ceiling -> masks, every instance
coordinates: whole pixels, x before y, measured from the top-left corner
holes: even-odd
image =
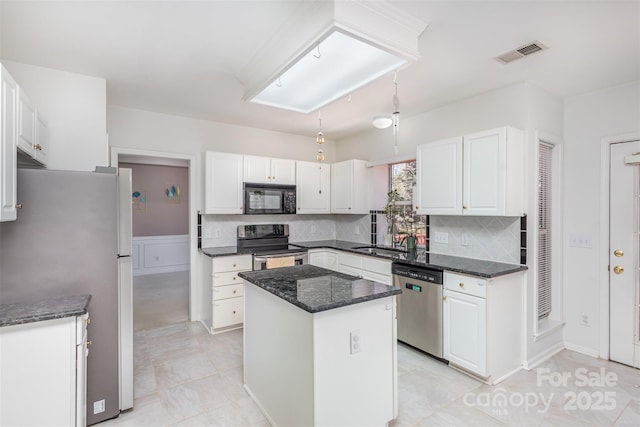
[[[314,135],[318,129],[318,113],[301,114],[242,101],[244,88],[236,76],[294,11],[298,2],[293,0],[231,1],[22,1],[0,0],[0,58],[107,79],[108,104],[303,135]],[[517,82],[527,81],[563,98],[640,79],[640,2],[636,1],[446,1],[391,1],[395,6],[430,24],[418,40],[422,59],[397,73],[401,117],[408,117],[481,93]],[[328,139],[337,140],[370,128],[372,116],[393,112],[393,74],[379,79],[322,109],[323,132]],[[549,49],[506,65],[501,64],[492,58],[537,39]]]

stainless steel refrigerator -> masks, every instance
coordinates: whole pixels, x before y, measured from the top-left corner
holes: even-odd
[[[18,202],[22,205],[16,221],[0,223],[0,300],[4,303],[21,302],[48,297],[88,293],[92,295],[89,311],[91,322],[88,327],[89,353],[87,363],[87,424],[93,424],[117,416],[121,410],[133,405],[132,309],[131,304],[131,170],[103,168],[98,172],[55,171],[43,169],[18,169]]]

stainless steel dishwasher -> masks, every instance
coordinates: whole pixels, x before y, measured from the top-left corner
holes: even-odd
[[[443,275],[442,271],[393,262],[392,267],[394,286],[402,288],[402,294],[397,296],[397,328],[398,340],[424,351],[439,358],[443,357],[442,291]]]

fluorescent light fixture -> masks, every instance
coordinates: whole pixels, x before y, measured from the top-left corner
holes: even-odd
[[[296,61],[273,82],[252,99],[253,102],[305,113],[315,111],[384,75],[408,63],[407,59],[398,56],[335,29],[322,41]]]
[[[373,126],[379,129],[384,129],[390,127],[393,122],[392,118],[389,116],[375,116],[372,121]]]
[[[311,113],[386,74],[420,58],[418,47],[418,36],[426,29],[426,24],[385,1],[357,1],[324,0],[300,2],[286,24],[281,26],[277,32],[239,73],[238,77],[245,87],[244,100],[303,113]]]

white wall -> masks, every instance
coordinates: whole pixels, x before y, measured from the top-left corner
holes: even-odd
[[[3,64],[22,88],[49,125],[50,145],[48,169],[68,170],[93,171],[96,166],[108,166],[108,144],[106,132],[106,81],[102,79],[9,61],[3,61]]]
[[[565,218],[564,239],[566,243],[564,252],[565,308],[566,325],[564,338],[568,347],[596,355],[600,354],[601,345],[607,347],[609,343],[601,343],[600,328],[607,320],[600,315],[600,278],[607,265],[600,260],[600,248],[608,247],[608,241],[600,241],[600,224],[601,200],[600,187],[603,138],[611,137],[640,131],[640,81],[628,84],[570,98],[565,101],[565,170],[564,177],[565,195],[564,208]],[[568,241],[571,234],[591,236],[593,248],[570,248]],[[590,316],[591,326],[583,326],[579,322],[582,315]]]

